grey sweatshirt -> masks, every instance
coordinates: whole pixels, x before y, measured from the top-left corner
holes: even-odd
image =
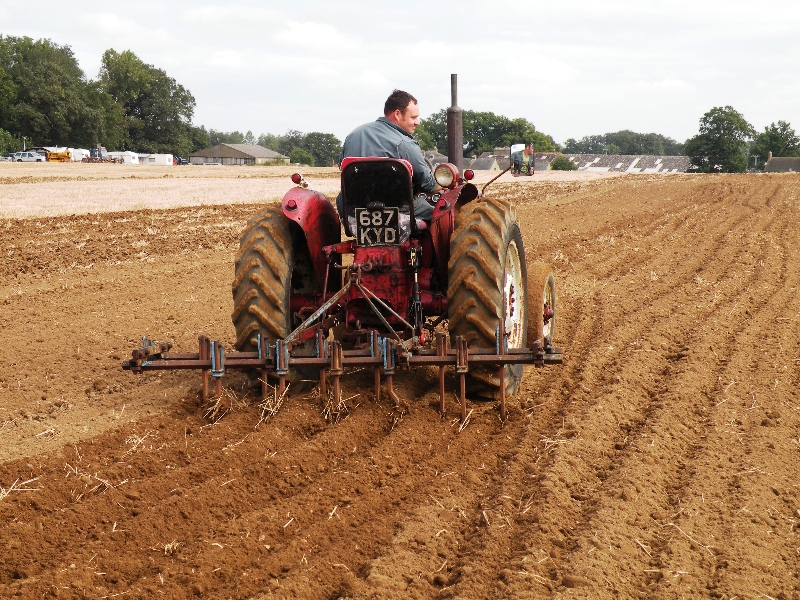
[[[384,117],[380,117],[376,121],[365,124],[355,129],[345,139],[340,160],[350,157],[376,157],[399,158],[407,160],[412,166],[413,170],[412,181],[415,193],[422,191],[430,193],[437,189],[437,184],[428,166],[424,160],[423,154],[418,144],[410,134]]]

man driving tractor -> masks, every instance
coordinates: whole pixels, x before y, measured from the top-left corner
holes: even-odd
[[[384,115],[376,120],[358,127],[345,138],[339,163],[350,157],[380,157],[404,159],[410,163],[413,171],[412,180],[415,195],[414,204],[414,213],[416,218],[429,220],[433,212],[433,207],[422,197],[417,197],[418,192],[433,193],[442,188],[437,184],[418,144],[413,138],[413,134],[420,121],[417,100],[410,94],[404,91],[395,89],[385,102]],[[344,219],[342,197],[340,193],[337,199],[338,212]]]

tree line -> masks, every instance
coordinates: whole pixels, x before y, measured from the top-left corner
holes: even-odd
[[[578,140],[571,138],[567,139],[563,147],[563,152],[569,154],[604,154],[637,155],[676,156],[683,154],[683,144],[678,142],[671,138],[655,133],[637,133],[630,130],[623,130],[616,132],[597,135],[586,136]]]
[[[464,153],[464,157],[477,156],[484,152],[492,152],[495,148],[523,142],[533,143],[536,151],[556,151],[560,149],[551,136],[537,131],[534,125],[525,118],[510,118],[490,112],[464,110],[462,114]],[[447,149],[447,109],[442,109],[426,119],[422,119],[413,136],[423,150],[437,150],[444,153]]]

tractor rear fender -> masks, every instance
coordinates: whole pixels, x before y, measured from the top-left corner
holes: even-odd
[[[282,199],[282,210],[285,216],[299,225],[304,233],[320,290],[324,288],[327,262],[323,249],[324,246],[338,244],[341,240],[341,225],[337,212],[329,199],[320,193],[299,186],[288,191]],[[330,278],[329,287],[332,282],[335,278]]]
[[[450,257],[450,241],[458,211],[464,205],[478,197],[479,193],[478,188],[470,183],[466,184],[444,192],[439,198],[432,214],[430,226],[431,237],[433,242],[442,289],[447,291],[448,285],[448,265]]]

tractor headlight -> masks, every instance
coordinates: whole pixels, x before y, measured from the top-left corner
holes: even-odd
[[[433,174],[437,183],[444,188],[450,188],[455,186],[459,178],[458,171],[455,166],[449,163],[441,163],[435,169]]]

